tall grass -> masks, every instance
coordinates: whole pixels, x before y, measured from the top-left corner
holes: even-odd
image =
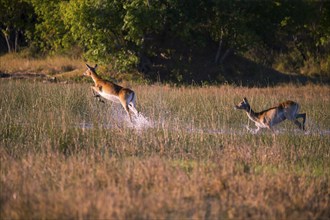
[[[71,72],[77,69],[81,74],[85,68],[81,60],[60,56],[49,57],[43,58],[31,58],[29,55],[29,58],[22,56],[22,54],[10,53],[5,55],[0,56],[0,72],[11,73],[11,74],[20,73],[38,73],[50,75],[53,75],[61,73]]]
[[[64,218],[99,219],[127,218],[132,219],[188,218],[209,219],[327,219],[330,215],[329,202],[330,148],[329,87],[315,85],[299,86],[287,85],[271,88],[246,88],[227,86],[199,88],[173,88],[165,86],[137,86],[133,88],[138,96],[138,109],[151,123],[143,129],[137,129],[131,126],[121,106],[107,102],[103,104],[93,99],[88,84],[52,84],[7,80],[0,80],[0,154],[1,162],[0,185],[0,213],[2,219],[60,219]],[[296,100],[301,106],[301,112],[307,112],[307,133],[300,131],[290,122],[285,122],[276,127],[277,135],[267,131],[254,135],[246,131],[245,125],[253,126],[248,120],[244,112],[233,110],[233,106],[245,96],[257,112],[287,99]]]

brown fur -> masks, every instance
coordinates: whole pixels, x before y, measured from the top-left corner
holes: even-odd
[[[96,70],[97,66],[96,64],[94,68],[86,64],[87,68],[86,73],[85,71],[83,75],[90,76],[93,80],[95,84],[94,86],[91,86],[94,96],[100,98],[100,95],[101,96],[106,99],[116,102],[119,101],[124,108],[128,115],[130,119],[130,121],[132,121],[131,114],[130,115],[131,108],[135,109],[134,113],[137,114],[137,112],[135,108],[135,92],[127,88],[124,88],[112,82],[103,79],[97,75]]]
[[[240,109],[245,110],[250,120],[254,121],[257,128],[254,132],[258,132],[260,128],[267,128],[273,130],[272,127],[281,122],[287,119],[291,121],[299,127],[300,129],[305,130],[306,113],[298,114],[299,108],[299,104],[293,101],[289,100],[281,103],[276,106],[260,112],[254,112],[250,106],[246,98],[244,98],[242,102],[235,106],[235,109]],[[303,122],[301,123],[296,119],[303,118]]]

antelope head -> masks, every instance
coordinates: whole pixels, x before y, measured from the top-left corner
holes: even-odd
[[[83,74],[85,76],[91,76],[93,72],[95,74],[96,74],[96,70],[98,66],[96,63],[95,67],[92,67],[87,64],[86,63],[87,69]]]
[[[237,109],[242,109],[248,111],[250,110],[250,106],[247,99],[245,98],[242,99],[244,100],[237,105],[236,104],[234,108]]]

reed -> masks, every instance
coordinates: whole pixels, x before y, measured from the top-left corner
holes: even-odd
[[[328,86],[314,85],[299,86],[287,85],[265,88],[248,88],[227,86],[198,88],[159,86],[133,86],[137,96],[137,108],[148,122],[139,127],[132,127],[122,107],[108,102],[104,104],[94,99],[88,84],[57,84],[9,80],[0,80],[0,156],[1,162],[0,185],[0,213],[2,219],[61,219],[65,218],[86,219],[163,219],[167,218],[226,219],[326,219],[330,216],[329,201],[330,151],[328,146],[330,142],[330,112],[329,108],[330,90]],[[244,128],[249,123],[246,115],[240,111],[234,111],[234,105],[244,97],[248,97],[251,104],[257,112],[290,98],[299,103],[303,112],[307,112],[306,132],[299,131],[292,123],[284,122],[275,127],[276,135],[266,130],[254,136]]]
[[[78,59],[75,59],[62,56],[57,56],[37,58],[25,57],[20,54],[12,53],[0,56],[0,71],[5,73],[14,74],[21,73],[19,74],[34,73],[50,75],[63,75],[73,71],[78,70],[78,72],[82,72],[85,68],[82,61]]]

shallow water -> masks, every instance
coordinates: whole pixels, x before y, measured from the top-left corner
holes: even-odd
[[[98,128],[111,129],[120,129],[127,128],[136,130],[141,132],[145,130],[152,129],[164,129],[173,131],[184,132],[192,134],[209,134],[213,135],[226,134],[244,135],[249,134],[259,135],[264,134],[272,134],[271,130],[265,129],[260,129],[256,134],[252,131],[256,128],[249,123],[247,124],[243,124],[238,127],[236,125],[232,127],[228,126],[217,129],[212,128],[200,127],[196,127],[192,124],[188,122],[180,120],[179,118],[159,117],[161,118],[155,119],[151,118],[140,112],[136,115],[132,114],[132,123],[126,113],[120,108],[114,108],[109,116],[108,122],[94,124],[90,122],[85,122],[85,121],[75,125],[75,126],[84,130],[89,129],[93,129],[96,125]],[[279,135],[288,134],[292,133],[296,135],[323,135],[327,136],[330,135],[330,129],[320,129],[316,122],[310,121],[306,123],[307,131],[302,131],[297,128],[286,128],[280,125],[274,126],[274,133]]]
[[[214,129],[193,127],[192,125],[186,126],[184,122],[180,128],[177,124],[173,127],[168,121],[162,120],[155,121],[147,117],[141,113],[137,116],[132,116],[132,122],[128,119],[127,115],[117,115],[116,119],[109,123],[98,124],[97,126],[101,126],[102,128],[109,129],[127,128],[134,129],[138,131],[142,131],[146,129],[164,127],[162,128],[166,129],[183,132],[182,131],[193,134],[211,134],[215,135],[220,134],[234,134],[238,135],[251,134],[258,135],[267,133],[271,134],[271,131],[264,129],[260,129],[258,133],[255,134],[247,129],[243,124],[241,127],[229,128]],[[289,129],[277,127],[273,129],[275,134],[286,134],[292,132],[296,135],[330,135],[330,130],[328,129],[311,128],[311,129],[304,131],[299,130],[301,129]],[[84,130],[87,129],[93,129],[94,127],[93,123],[83,122],[76,125],[76,126]]]

